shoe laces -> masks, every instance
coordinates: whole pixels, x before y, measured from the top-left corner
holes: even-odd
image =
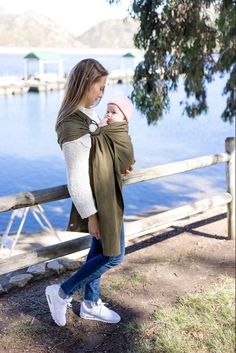
[[[65,299],[65,301],[67,305],[67,307],[72,307],[71,300],[72,302],[72,297]]]
[[[97,306],[101,306],[99,305],[104,306],[105,306],[109,304],[106,302],[104,302],[99,298],[96,304]]]

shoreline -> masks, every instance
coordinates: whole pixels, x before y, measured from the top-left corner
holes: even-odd
[[[26,54],[33,51],[38,51],[42,52],[44,51],[48,52],[52,51],[57,53],[60,54],[78,54],[109,55],[123,55],[129,52],[130,52],[136,56],[136,55],[141,57],[142,53],[139,49],[135,48],[63,48],[41,47],[0,47],[0,54]]]

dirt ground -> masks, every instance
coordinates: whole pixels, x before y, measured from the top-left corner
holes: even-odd
[[[130,242],[127,248],[125,260],[123,264],[104,275],[102,282],[102,299],[121,315],[122,319],[118,325],[111,325],[82,319],[78,316],[81,293],[73,297],[72,308],[68,308],[68,324],[64,327],[59,327],[55,325],[50,316],[44,293],[46,286],[50,283],[59,283],[70,275],[69,273],[32,283],[21,289],[14,290],[0,297],[0,353],[23,353],[27,352],[36,353],[121,353],[136,352],[136,339],[127,328],[131,321],[136,320],[146,323],[157,309],[175,304],[178,298],[188,293],[200,292],[219,280],[222,275],[234,277],[235,273],[235,242],[226,240],[227,228],[226,214],[220,214],[200,221],[195,221],[184,227],[176,226],[158,234],[142,238],[137,242]]]

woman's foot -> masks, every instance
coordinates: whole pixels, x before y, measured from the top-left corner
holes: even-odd
[[[69,306],[71,302],[72,298],[64,299],[59,295],[60,286],[59,284],[55,284],[53,285],[47,286],[45,292],[51,315],[55,323],[59,326],[64,326],[66,323],[66,316],[67,306]]]
[[[100,298],[97,302],[87,301],[84,300],[81,304],[80,311],[80,317],[86,319],[95,320],[104,322],[109,323],[117,323],[119,322],[121,318],[120,317],[117,313],[112,310],[108,309],[102,301]]]

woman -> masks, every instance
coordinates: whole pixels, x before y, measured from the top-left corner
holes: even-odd
[[[92,107],[99,103],[104,93],[108,72],[99,62],[93,59],[85,59],[78,63],[72,70],[69,76],[64,99],[58,114],[56,129],[59,143],[63,152],[66,164],[68,185],[68,189],[73,202],[73,207],[70,219],[69,230],[82,229],[85,223],[87,223],[88,232],[93,236],[89,253],[86,261],[77,272],[60,285],[56,284],[46,287],[46,296],[52,317],[58,326],[66,325],[66,310],[72,299],[73,293],[81,288],[84,288],[84,298],[80,308],[80,314],[82,318],[101,321],[109,323],[116,323],[120,321],[120,316],[115,312],[107,308],[100,298],[100,276],[109,269],[122,262],[125,250],[124,239],[124,232],[122,220],[123,212],[123,202],[121,190],[121,173],[129,174],[132,169],[133,153],[131,141],[127,133],[127,124],[123,122],[102,128],[98,127],[98,118]]]

